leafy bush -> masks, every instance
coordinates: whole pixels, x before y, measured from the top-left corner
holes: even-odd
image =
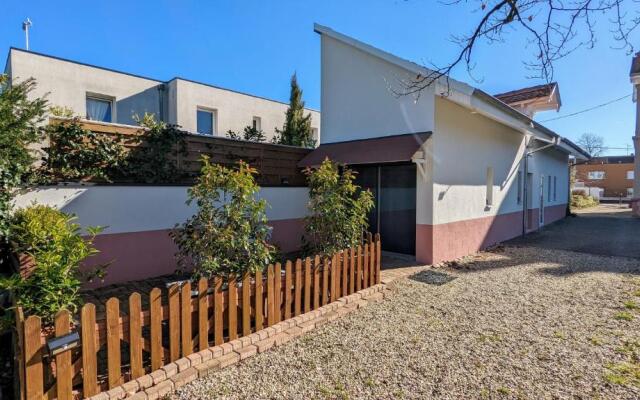
[[[255,271],[263,268],[272,261],[274,249],[268,242],[272,229],[267,225],[266,210],[267,204],[265,200],[257,200],[255,196],[259,190],[254,178],[257,171],[241,160],[235,170],[216,164],[211,164],[207,158],[203,156],[203,166],[199,177],[195,185],[189,189],[187,204],[195,203],[198,207],[197,213],[171,233],[179,248],[178,259],[180,268],[194,267],[194,276],[205,276],[237,274],[247,271]]]
[[[363,232],[368,228],[367,215],[374,205],[373,196],[369,190],[361,191],[358,186],[354,184],[355,172],[345,167],[340,174],[338,164],[326,159],[317,170],[306,169],[310,191],[310,200],[308,206],[310,214],[306,219],[306,224],[304,242],[305,251],[310,254],[332,254],[342,249],[356,245],[361,240]]]
[[[95,236],[102,230],[98,227],[88,228],[89,238],[85,240],[80,233],[80,226],[72,221],[75,217],[43,205],[36,205],[16,211],[12,219],[12,240],[15,244],[17,253],[29,255],[36,266],[30,275],[23,277],[17,274],[0,281],[0,288],[11,290],[18,306],[22,306],[27,315],[38,315],[47,322],[51,322],[58,311],[64,308],[73,313],[76,312],[81,302],[79,294],[82,277],[79,270],[81,262],[98,251],[92,245]],[[91,272],[99,276],[103,273],[103,266],[99,266]]]
[[[575,193],[578,192],[574,190],[571,197],[571,208],[576,209],[587,208],[596,206],[600,203],[595,197],[591,196],[587,196],[584,191],[579,191],[582,193]]]
[[[31,93],[36,87],[35,80],[29,79],[17,84],[11,84],[7,75],[0,75],[0,244],[6,243],[10,233],[10,223],[11,201],[15,193],[15,189],[23,183],[27,176],[35,159],[33,152],[29,150],[30,145],[40,142],[42,136],[42,132],[39,126],[44,119],[47,101],[41,98],[29,99]]]
[[[46,131],[49,138],[49,147],[44,149],[46,155],[43,159],[42,173],[47,180],[60,181],[67,181],[95,179],[107,181],[111,181],[113,177],[124,164],[125,148],[119,137],[91,131],[83,128],[78,117],[68,120],[54,123],[47,126]]]
[[[239,140],[251,141],[256,142],[266,142],[266,136],[263,131],[250,126],[246,126],[241,134],[235,132],[231,130],[227,131],[227,136],[232,139]]]
[[[173,182],[179,179],[181,174],[176,161],[179,154],[186,154],[185,133],[173,125],[168,125],[163,122],[157,122],[152,114],[145,113],[142,119],[135,117],[139,124],[146,129],[144,134],[137,137],[134,142],[136,146],[128,154],[125,161],[125,174],[137,182],[148,183],[164,183]]]

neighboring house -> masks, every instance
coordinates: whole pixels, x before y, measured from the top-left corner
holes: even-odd
[[[583,150],[495,97],[459,81],[445,79],[423,90],[419,95],[397,96],[404,88],[403,83],[430,72],[425,68],[317,24],[314,30],[321,35],[322,91],[322,130],[321,145],[300,162],[299,166],[316,166],[326,157],[351,165],[358,172],[357,183],[373,191],[376,207],[369,219],[372,231],[381,233],[383,250],[414,255],[419,262],[432,263],[454,259],[560,219],[566,215],[569,192],[569,157],[589,158]],[[545,97],[558,106],[557,85]]]
[[[638,101],[638,93],[640,90],[640,52],[635,54],[632,63],[630,74],[631,83],[634,85],[634,94],[633,99],[636,103],[636,124],[634,137],[633,137],[635,153],[636,155],[640,154],[640,101]],[[637,217],[640,217],[640,157],[636,157],[634,166],[635,176],[633,188],[634,188],[634,197],[631,201],[632,214]]]
[[[594,157],[587,161],[577,163],[575,167],[576,171],[576,183],[581,183],[586,187],[595,187],[602,188],[603,192],[600,197],[605,200],[622,198],[629,199],[633,198],[634,172],[634,156],[606,156],[604,157]]]
[[[531,118],[538,112],[552,110],[558,111],[561,106],[559,87],[557,83],[553,83],[534,86],[494,95],[498,99]]]
[[[188,132],[217,136],[226,136],[228,130],[240,132],[248,125],[264,130],[268,141],[273,137],[276,128],[282,129],[288,104],[177,77],[167,81],[163,81],[23,50],[10,48],[5,70],[13,82],[35,77],[38,86],[32,95],[41,96],[46,95],[51,105],[68,107],[81,117],[97,121],[130,125],[135,124],[134,116],[152,112],[161,121],[178,125]],[[320,127],[320,112],[308,109],[312,116],[312,128],[315,139],[319,141]]]

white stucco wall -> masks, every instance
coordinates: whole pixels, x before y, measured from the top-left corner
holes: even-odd
[[[322,138],[321,143],[327,143],[411,133],[432,131],[434,126],[433,88],[424,90],[418,99],[413,96],[397,96],[392,92],[404,89],[400,81],[415,78],[414,75],[395,65],[373,56],[326,35],[321,35],[321,42]]]
[[[431,224],[440,224],[522,211],[523,204],[517,202],[517,172],[523,170],[522,158],[524,153],[525,137],[520,132],[442,98],[436,98],[436,128],[431,138],[433,159],[433,199],[419,198],[419,202],[433,201],[433,215],[431,222],[423,215],[418,214],[418,223]],[[568,182],[568,156],[552,148],[531,155],[527,172],[533,174],[533,190],[531,194],[532,202],[528,208],[538,208],[540,192],[539,184],[540,174],[545,176],[545,193],[547,188],[547,179],[549,175],[557,177],[555,200],[548,201],[545,194],[544,206],[567,204]],[[490,207],[486,205],[487,167],[493,167],[493,203]],[[523,174],[521,186],[525,186],[525,179]]]
[[[36,78],[37,86],[32,95],[36,97],[43,97],[46,93],[49,104],[53,106],[62,106],[70,108],[78,115],[82,117],[86,117],[86,98],[87,94],[101,95],[113,98],[115,105],[115,114],[113,122],[128,124],[134,124],[133,113],[141,116],[146,112],[158,115],[160,104],[160,94],[157,87],[161,82],[117,72],[107,70],[18,50],[12,49],[10,53],[10,59],[12,78],[15,83],[30,78]]]
[[[261,127],[269,141],[274,136],[276,128],[282,129],[288,104],[239,93],[181,79],[174,79],[170,83],[176,87],[177,99],[175,114],[169,114],[173,119],[168,122],[178,124],[188,131],[197,133],[197,109],[200,107],[204,109],[215,110],[217,118],[216,125],[216,136],[226,136],[228,129],[241,133],[246,126],[251,126],[254,116],[261,118]],[[316,128],[320,133],[320,113],[316,111],[307,109],[306,111],[312,115],[312,128]]]
[[[182,186],[78,186],[76,187],[42,187],[20,195],[15,200],[15,208],[21,208],[36,203],[52,206],[67,213],[76,215],[81,226],[106,226],[105,234],[149,231],[173,228],[177,224],[181,223],[194,214],[196,209],[196,205],[186,206],[188,187]],[[268,187],[261,189],[258,197],[266,200],[269,205],[267,209],[267,216],[270,221],[304,218],[307,214],[308,189],[300,187],[285,188],[281,187]]]

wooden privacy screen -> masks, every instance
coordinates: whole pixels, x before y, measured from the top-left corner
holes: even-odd
[[[147,374],[192,353],[245,336],[282,321],[316,309],[328,303],[380,282],[381,253],[380,240],[377,234],[375,240],[370,239],[358,247],[341,251],[330,257],[317,257],[267,266],[266,270],[238,277],[206,279],[171,286],[166,294],[156,287],[144,296],[138,293],[131,294],[127,304],[120,304],[117,298],[107,300],[105,318],[97,318],[95,304],[84,304],[78,318],[80,323],[73,326],[69,312],[65,310],[60,311],[55,318],[54,333],[47,334],[38,315],[23,319],[21,310],[17,311],[18,349],[18,366],[21,399],[67,399],[91,396]],[[73,331],[79,332],[80,340],[78,346],[51,357],[45,345],[47,339],[62,336]],[[129,310],[127,315],[120,310],[125,306]]]
[[[259,184],[265,186],[306,186],[306,179],[301,170],[297,165],[312,149],[266,143],[261,143],[218,137],[191,134],[187,134],[185,139],[186,153],[172,156],[176,161],[178,168],[186,175],[178,182],[166,182],[177,184],[191,184],[200,171],[201,167],[201,155],[208,155],[211,162],[226,165],[235,165],[238,160],[243,160],[258,170],[259,174],[256,179]],[[123,139],[123,144],[130,150],[140,146],[144,146],[144,142],[138,143],[137,137],[141,135],[144,129],[136,127],[102,123],[94,121],[81,120],[81,125],[85,129],[111,136],[117,136]],[[68,120],[58,118],[51,118],[49,123],[63,123]],[[138,182],[120,181],[116,178],[114,183],[140,183]]]

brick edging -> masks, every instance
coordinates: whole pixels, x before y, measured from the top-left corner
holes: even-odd
[[[113,400],[117,399],[154,400],[166,395],[194,380],[231,365],[274,347],[280,346],[301,335],[365,306],[370,302],[378,302],[385,298],[388,292],[386,285],[396,277],[384,283],[375,285],[339,299],[317,309],[278,323],[247,336],[191,354],[166,365],[157,370],[117,387],[91,397],[90,400]]]

